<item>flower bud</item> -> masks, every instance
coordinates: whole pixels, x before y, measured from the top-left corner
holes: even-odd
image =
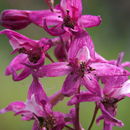
[[[29,25],[31,22],[28,17],[28,11],[15,10],[13,9],[11,10],[5,10],[1,13],[0,18],[0,25],[10,29],[17,30],[22,29]]]
[[[54,53],[56,57],[58,60],[64,62],[62,61],[66,61],[67,57],[66,58],[66,53],[63,45],[61,44],[57,44],[54,50]]]

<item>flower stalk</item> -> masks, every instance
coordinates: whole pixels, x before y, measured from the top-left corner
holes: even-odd
[[[76,111],[75,116],[76,114],[75,121],[75,130],[81,130],[80,125],[80,118],[79,114],[80,110],[80,104],[78,102],[75,106],[75,113]],[[80,94],[80,85],[77,92],[77,94]]]
[[[88,128],[88,130],[91,130],[93,125],[96,118],[96,116],[98,112],[99,108],[98,110],[98,107],[96,103],[95,108],[91,122]]]
[[[94,44],[91,37],[86,29],[87,28],[95,27],[100,25],[102,20],[100,16],[82,14],[82,0],[62,0],[56,5],[54,5],[54,0],[45,0],[49,8],[45,10],[21,10],[11,9],[2,11],[0,15],[0,26],[7,28],[0,31],[0,35],[5,35],[9,40],[12,50],[11,54],[15,54],[16,55],[5,69],[5,75],[7,76],[11,75],[13,81],[21,81],[31,75],[32,79],[32,82],[27,92],[27,98],[25,102],[21,101],[12,102],[6,107],[0,110],[0,114],[2,114],[11,111],[15,113],[15,115],[21,115],[22,119],[28,121],[33,120],[32,130],[61,130],[65,129],[72,130],[85,130],[82,126],[80,122],[80,102],[91,102],[95,104],[95,108],[91,122],[87,130],[91,130],[95,120],[98,125],[102,119],[103,121],[103,130],[112,130],[114,126],[123,127],[124,125],[122,121],[116,118],[116,114],[118,111],[117,103],[126,98],[126,97],[130,97],[130,72],[125,68],[130,66],[130,61],[123,62],[124,52],[120,53],[117,59],[107,60],[97,52],[95,50]],[[29,24],[34,24],[42,28],[50,35],[55,37],[50,39],[45,37],[38,40],[29,38],[13,30],[18,30],[26,28]],[[60,77],[62,76],[66,76],[59,90],[50,96],[48,94],[45,90],[45,86],[41,83],[40,79],[52,77]],[[66,98],[69,100],[67,104],[69,106],[73,106],[70,110],[65,112],[55,111],[55,107]],[[51,56],[49,49],[54,49],[54,60]],[[101,116],[96,117],[99,109],[101,112]],[[47,57],[51,63],[49,65],[46,61]],[[46,86],[49,87],[57,87],[57,83],[52,86]]]

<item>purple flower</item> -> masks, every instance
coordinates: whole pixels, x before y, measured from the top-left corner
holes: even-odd
[[[61,130],[65,125],[67,123],[66,118],[70,120],[71,120],[71,117],[67,116],[64,114],[60,112],[54,112],[52,109],[52,107],[58,103],[59,101],[63,99],[63,96],[60,91],[50,97],[47,97],[47,96],[42,87],[42,86],[37,78],[34,75],[33,80],[33,81],[29,89],[28,96],[28,98],[26,102],[23,102],[19,101],[10,103],[7,107],[0,110],[0,114],[2,114],[9,111],[13,111],[15,114],[16,115],[20,115],[22,116],[22,120],[34,120],[33,130],[45,130],[43,129]]]
[[[5,74],[8,75],[12,74],[14,80],[21,80],[27,77],[34,69],[37,70],[40,66],[44,64],[45,56],[46,51],[52,46],[52,41],[46,38],[42,38],[41,40],[32,40],[18,33],[8,29],[6,29],[2,31],[1,30],[0,34],[5,34],[9,39],[9,41],[14,51],[11,53],[13,54],[17,52],[18,53],[19,53],[11,62],[9,66],[6,69],[6,70]],[[20,70],[22,70],[23,71],[19,74],[15,73]]]
[[[39,69],[38,73],[37,74],[38,77],[45,77],[43,76],[49,77],[53,77],[62,76],[68,74],[64,82],[62,89],[62,93],[67,96],[70,96],[76,92],[80,85],[84,85],[87,89],[93,93],[97,92],[99,90],[98,81],[97,79],[100,77],[109,77],[121,75],[127,75],[130,73],[122,68],[121,68],[103,61],[100,57],[100,60],[98,55],[98,60],[94,59],[96,58],[95,55],[94,47],[91,39],[87,32],[82,32],[77,35],[74,40],[71,44],[68,53],[68,62],[57,62],[49,65],[45,65]],[[103,62],[98,62],[101,61]]]
[[[99,123],[100,120],[104,120],[104,130],[112,130],[112,127],[115,126],[123,126],[123,123],[115,118],[117,109],[117,103],[121,100],[125,98],[126,96],[130,97],[130,80],[128,80],[128,75],[112,75],[114,76],[109,76],[99,77],[100,81],[101,80],[102,84],[104,87],[102,89],[101,85],[99,88],[99,84],[95,84],[97,85],[95,93],[88,91],[83,91],[79,94],[78,94],[71,98],[71,99],[68,103],[68,105],[73,105],[82,102],[96,102],[98,109],[100,108],[101,112],[102,110],[102,115],[97,119],[97,123]],[[121,53],[116,61],[115,59],[114,62],[110,62],[114,65],[117,66],[119,66],[119,68],[123,68],[122,64],[124,64],[125,63],[121,63],[123,58],[122,53]]]
[[[78,94],[72,98],[71,99],[68,103],[68,105],[73,105],[82,102],[96,102],[97,105],[100,110],[101,110],[102,114],[102,115],[98,117],[97,122],[98,124],[100,120],[104,120],[104,130],[112,130],[113,125],[114,126],[117,126],[122,127],[123,125],[123,123],[115,118],[117,109],[117,103],[123,99],[127,96],[130,97],[130,80],[126,80],[128,81],[124,81],[124,83],[117,87],[117,86],[116,82],[114,87],[112,82],[112,86],[107,88],[108,87],[104,87],[103,90],[100,86],[100,91],[102,91],[102,95],[100,97],[98,93],[99,89],[96,94],[94,94],[90,92],[85,92],[85,91]],[[109,84],[111,83],[111,79],[109,82],[110,82]]]
[[[113,126],[117,126],[121,127],[124,125],[121,120],[116,119],[117,107],[117,103],[126,97],[130,97],[130,81],[128,77],[130,73],[125,67],[130,67],[130,62],[126,62],[122,63],[124,53],[121,52],[117,60],[107,60],[95,51],[94,45],[92,40],[85,28],[94,27],[100,25],[101,21],[101,16],[86,15],[82,15],[82,0],[61,0],[60,3],[54,6],[54,0],[45,0],[49,8],[46,10],[18,10],[14,9],[2,11],[0,15],[0,25],[10,29],[1,30],[0,33],[6,35],[13,50],[11,54],[17,54],[7,67],[5,73],[7,75],[12,75],[13,81],[19,81],[24,79],[30,75],[32,76],[32,82],[28,90],[26,102],[18,101],[10,103],[8,106],[0,110],[0,114],[10,111],[14,112],[16,116],[21,114],[22,120],[32,120],[34,121],[32,130],[61,130],[65,128],[72,130],[84,130],[81,125],[79,115],[81,102],[94,102],[96,107],[93,116],[92,121],[88,129],[90,130],[95,119],[99,108],[101,111],[101,115],[96,119],[97,125],[102,119],[104,122],[103,130],[112,130]],[[24,28],[31,24],[32,23],[42,28],[52,36],[59,36],[51,39],[46,38],[42,38],[39,40],[33,40],[23,35],[11,30],[19,30]],[[61,89],[51,96],[47,96],[43,86],[39,79],[43,77],[51,77],[66,76]],[[72,96],[67,105],[75,105],[74,108],[71,108],[69,113],[65,114],[61,112],[56,112],[52,109],[67,96]],[[54,47],[54,54],[58,61],[56,63],[47,52],[51,47]],[[52,63],[46,65],[45,60],[46,56]],[[81,87],[85,87],[85,91],[81,91]],[[72,128],[67,125],[72,125]]]
[[[33,23],[39,26],[44,28],[47,32],[54,36],[63,34],[64,33],[67,31],[78,31],[85,28],[97,26],[101,23],[101,18],[100,16],[86,15],[82,15],[82,4],[81,0],[70,0],[72,1],[66,0],[61,0],[60,4],[53,8],[53,1],[49,1],[47,0],[47,2],[51,10],[40,10],[36,11],[24,10],[14,10],[16,9],[9,10],[5,10],[1,13],[0,20],[0,24],[5,27],[12,29],[20,29],[24,28],[30,24],[31,23]],[[53,26],[52,28],[48,28],[48,26]]]
[[[21,114],[19,115],[22,115],[22,120],[34,120],[34,124],[32,129],[35,130],[40,130],[49,129],[56,130],[60,130],[65,126],[65,122],[64,117],[65,119],[65,114],[58,112],[53,112],[51,108],[50,104],[49,104],[45,101],[41,101],[41,105],[37,104],[37,103],[33,95],[32,95],[31,99],[26,101],[25,103],[23,102],[14,102],[10,104],[5,108],[1,110],[0,111],[1,115],[2,114],[9,111],[12,111],[16,114],[15,115]]]
[[[41,27],[43,27],[43,18],[46,16],[52,15],[52,14],[51,10],[40,10],[32,11],[28,10],[24,10],[8,9],[10,10],[5,10],[1,12],[0,17],[0,25],[10,29],[17,30],[22,29],[26,27],[30,24],[33,23]]]
[[[55,35],[60,35],[66,32],[67,31],[72,31],[76,32],[82,29],[90,27],[98,26],[101,22],[101,17],[99,16],[86,15],[82,15],[82,4],[81,0],[61,0],[60,5],[57,5],[56,8],[58,10],[52,12],[52,17],[45,17],[44,20],[44,29],[49,33],[52,35],[57,36]],[[50,21],[55,21],[51,24],[55,26],[51,28],[48,28],[48,23],[50,23]]]

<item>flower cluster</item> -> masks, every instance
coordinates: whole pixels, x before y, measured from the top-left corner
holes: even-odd
[[[7,67],[4,75],[12,75],[13,81],[22,81],[30,75],[32,76],[32,83],[29,88],[26,102],[19,101],[10,103],[7,107],[0,110],[1,114],[12,110],[17,115],[21,115],[23,120],[34,120],[33,130],[61,130],[65,128],[69,130],[84,130],[84,129],[79,120],[79,110],[81,102],[95,102],[95,110],[93,115],[93,119],[90,125],[88,125],[88,130],[91,129],[97,113],[100,108],[102,114],[96,119],[97,125],[102,119],[104,122],[103,130],[112,130],[113,126],[117,126],[122,127],[123,125],[122,121],[116,119],[117,103],[122,100],[127,96],[130,97],[130,81],[128,77],[130,73],[125,67],[130,67],[130,62],[126,62],[122,63],[124,53],[122,52],[116,60],[107,60],[96,52],[94,46],[93,42],[89,34],[85,29],[86,28],[94,27],[100,25],[101,21],[101,16],[86,15],[82,15],[82,0],[61,0],[59,4],[54,6],[54,0],[45,0],[49,8],[48,10],[39,10],[35,11],[25,10],[20,10],[12,9],[3,11],[0,16],[0,24],[9,29],[3,29],[0,33],[6,35],[13,50],[11,54],[17,54]],[[33,40],[15,31],[26,27],[30,24],[34,24],[44,29],[49,34],[56,37],[51,39],[47,38],[42,38],[39,40]],[[40,82],[40,78],[65,76],[67,75],[60,90],[51,96],[47,96],[43,86]],[[69,99],[67,105],[72,107],[68,113],[57,112],[52,109],[60,102],[64,100],[65,97]],[[57,62],[54,61],[47,51],[54,47],[54,52]],[[50,60],[52,64],[45,64],[45,60],[46,58]]]

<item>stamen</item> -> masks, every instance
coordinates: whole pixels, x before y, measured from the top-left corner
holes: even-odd
[[[40,128],[47,128],[45,129],[49,130],[55,127],[56,122],[55,118],[51,115],[49,115],[49,116],[45,118],[41,117],[37,117],[38,120],[40,125]]]
[[[67,15],[64,17],[63,21],[64,21],[63,25],[70,28],[74,29],[75,23],[72,19],[69,14],[69,10],[65,10],[67,11]]]
[[[111,107],[116,109],[117,105],[118,99],[110,97],[105,97],[102,102],[106,108],[107,108]]]
[[[86,68],[86,63],[85,62],[81,62],[80,65],[79,73],[81,77],[84,77],[84,75]]]
[[[23,47],[24,48],[19,48],[18,51],[19,53],[23,53],[26,54],[27,52],[25,48]]]
[[[27,50],[23,47],[24,48],[19,48],[18,52],[21,53],[29,55],[28,56],[29,61],[35,64],[35,62],[36,64],[41,57],[42,53],[42,48],[37,48],[36,50],[31,48],[32,49]]]

